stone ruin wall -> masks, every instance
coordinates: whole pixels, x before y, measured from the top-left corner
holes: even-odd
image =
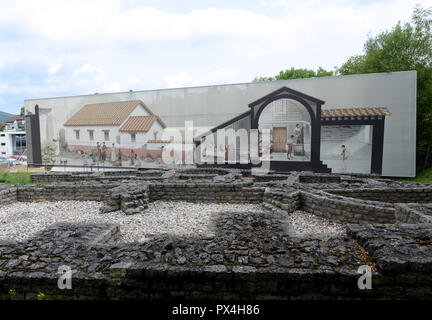
[[[180,297],[190,299],[250,299],[369,298],[432,298],[432,247],[426,240],[432,238],[430,212],[418,203],[432,203],[431,188],[410,185],[405,188],[366,186],[353,189],[330,186],[325,183],[341,183],[340,178],[303,176],[304,185],[290,183],[286,185],[280,177],[274,179],[282,183],[272,183],[271,177],[260,177],[255,182],[235,176],[233,182],[209,182],[204,180],[221,176],[210,172],[200,172],[198,177],[191,171],[163,179],[159,173],[151,173],[147,176],[140,173],[106,174],[45,174],[32,176],[32,180],[42,182],[57,181],[50,185],[22,186],[7,187],[0,190],[0,206],[20,201],[92,200],[104,202],[104,212],[121,210],[127,214],[133,214],[146,208],[149,202],[156,200],[172,200],[239,203],[244,202],[262,203],[274,212],[259,216],[238,215],[223,217],[227,221],[220,226],[237,225],[243,229],[235,231],[221,229],[222,234],[210,239],[161,238],[142,244],[130,244],[120,247],[114,243],[120,231],[116,226],[55,226],[25,243],[0,243],[0,298],[9,299],[7,292],[12,287],[23,296],[16,297],[31,299],[38,290],[55,299],[167,299]],[[281,245],[287,236],[280,226],[285,214],[299,209],[346,223],[356,223],[347,227],[348,237],[334,242],[324,243],[312,238],[297,239],[291,244]],[[374,290],[361,290],[357,289],[356,254],[353,240],[365,247],[379,268],[373,275]],[[79,270],[73,277],[74,291],[60,290],[56,287],[58,276],[48,261],[64,262],[72,256]],[[39,261],[47,261],[43,267],[32,269],[20,268],[21,263],[34,256],[34,248],[42,248],[38,255]],[[266,248],[264,255],[247,248],[248,240],[256,236],[261,247]],[[55,254],[49,243],[51,239],[68,250]],[[322,252],[331,252],[337,248],[346,248],[346,253],[335,258]],[[80,236],[72,238],[56,238],[58,229]],[[267,230],[270,224],[275,231],[261,239],[257,230]],[[226,245],[235,241],[243,245],[227,250]],[[297,265],[297,255],[287,254],[299,249],[301,260]],[[386,227],[382,223],[408,223]],[[316,265],[306,262],[308,257],[314,257]],[[267,224],[259,226],[263,217]],[[399,239],[394,246],[391,239]],[[184,255],[186,263],[179,262]],[[257,221],[251,224],[250,219]]]

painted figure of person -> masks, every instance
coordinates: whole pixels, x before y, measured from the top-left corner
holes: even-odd
[[[235,152],[234,145],[232,144],[228,144],[227,149],[227,159],[228,161],[232,161],[232,162],[236,160],[235,157]]]
[[[137,169],[139,167],[141,167],[142,160],[140,156],[139,158],[135,152],[135,161]]]
[[[98,161],[101,161],[102,157],[102,153],[100,144],[101,143],[97,142],[96,153]]]
[[[113,163],[117,161],[117,157],[116,150],[114,142],[112,145],[111,156],[111,162]]]
[[[96,156],[94,150],[95,149],[91,149],[90,156],[93,164],[94,163],[96,162]]]
[[[122,157],[121,150],[119,147],[118,156],[118,161],[121,162],[122,161]]]
[[[347,150],[345,145],[342,145],[341,148],[342,149],[341,153],[343,164],[343,172],[345,173],[347,170],[347,165],[346,161],[349,155],[349,151]]]
[[[133,149],[131,149],[130,154],[130,165],[133,166],[135,162],[135,154]]]
[[[301,129],[299,124],[296,124],[296,126],[294,130],[295,131],[296,141],[297,144],[301,144],[303,143],[302,140],[302,129]]]
[[[287,143],[287,158],[288,160],[291,159],[292,155],[294,140],[294,135],[291,135],[288,140]]]
[[[105,144],[105,142],[103,142],[102,149],[102,161],[103,163],[106,159],[106,154],[107,148]]]

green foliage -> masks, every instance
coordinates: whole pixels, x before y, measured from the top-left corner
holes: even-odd
[[[36,297],[36,300],[45,300],[46,298],[45,294],[43,292],[39,292]]]
[[[0,173],[0,183],[3,183],[11,185],[20,184],[27,184],[25,185],[32,184],[50,184],[50,182],[32,182],[31,179],[31,175],[35,173],[36,172],[2,172],[4,173]]]
[[[32,173],[30,172],[16,172],[14,173],[6,172],[0,174],[0,183],[11,184],[9,185],[20,184],[31,184],[30,177]]]
[[[42,159],[43,163],[50,163],[52,158],[56,155],[57,147],[57,146],[53,141],[49,140],[45,140],[45,141],[42,145],[41,152],[42,150]]]
[[[25,106],[21,107],[20,111],[20,115],[23,116],[25,115],[25,107],[23,107]]]
[[[254,82],[258,82],[271,81],[275,80],[274,77],[256,77],[251,81]]]
[[[415,178],[401,178],[395,180],[397,180],[406,182],[407,181],[422,183],[428,184],[432,184],[432,169],[428,169],[424,171],[418,174],[417,174]]]
[[[357,55],[350,57],[337,71],[339,74],[346,75],[364,73],[365,67],[364,68],[365,62],[365,56],[361,55]]]
[[[334,75],[334,71],[328,71],[319,66],[317,71],[306,69],[295,69],[293,66],[291,69],[283,70],[277,75],[273,77],[257,77],[253,79],[253,82],[271,81],[276,80],[286,80],[304,78],[319,77],[330,76]]]
[[[383,32],[374,37],[369,37],[364,46],[364,54],[352,56],[336,71],[343,75],[363,73],[394,72],[398,71],[417,70],[417,168],[420,170],[431,166],[432,152],[431,148],[432,138],[432,34],[431,30],[432,24],[432,8],[425,9],[417,5],[413,13],[411,22],[403,24],[400,22],[390,31]]]
[[[12,289],[10,289],[8,293],[11,300],[14,300],[16,295],[16,290]]]

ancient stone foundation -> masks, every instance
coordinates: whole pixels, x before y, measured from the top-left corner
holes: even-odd
[[[217,299],[399,299],[403,298],[432,299],[432,188],[428,185],[405,183],[371,177],[324,175],[298,172],[284,175],[270,173],[264,176],[253,176],[248,171],[206,169],[133,171],[109,173],[61,174],[37,174],[32,176],[33,181],[53,183],[27,186],[0,186],[0,205],[4,206],[17,201],[93,200],[104,202],[100,214],[120,210],[125,214],[144,214],[149,204],[157,200],[176,200],[213,203],[261,203],[265,208],[260,212],[225,212],[214,217],[215,235],[183,237],[160,234],[143,242],[123,243],[118,241],[121,230],[116,223],[99,225],[57,223],[24,242],[0,241],[0,299],[34,299],[40,291],[49,299]],[[290,232],[290,214],[296,210],[303,210],[325,218],[347,224],[345,234],[326,237],[321,235],[301,237]],[[372,269],[372,288],[363,290],[358,288],[358,269],[362,264]],[[72,290],[60,290],[57,285],[61,265],[72,268]]]

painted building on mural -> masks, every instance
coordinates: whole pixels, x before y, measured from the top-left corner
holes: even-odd
[[[266,167],[278,171],[302,171],[352,173],[370,173],[382,175],[385,121],[391,114],[387,107],[364,107],[329,109],[323,109],[324,101],[286,87],[282,87],[249,104],[250,110],[215,127],[196,139],[198,152],[197,165],[202,166],[227,166],[235,168],[243,168],[262,167],[264,162],[268,162]],[[231,130],[232,134],[222,139],[218,135]],[[251,133],[255,130],[256,140],[254,141]],[[242,154],[246,154],[248,158],[238,159]],[[247,133],[242,135],[235,133],[242,131]],[[246,141],[246,136],[250,136],[250,140]]]
[[[64,141],[65,151],[72,152],[78,152],[94,157],[99,161],[115,163],[131,156],[138,158],[143,158],[147,157],[156,158],[161,158],[162,146],[159,141],[163,131],[166,127],[162,120],[156,115],[140,100],[135,100],[131,101],[124,101],[92,104],[88,104],[84,106],[64,123]]]
[[[35,113],[38,105],[38,123],[32,123],[32,128],[38,131],[41,148],[49,140],[58,146],[59,154],[62,148],[67,151],[62,155],[71,164],[85,164],[90,149],[96,150],[98,142],[105,145],[109,154],[113,143],[115,148],[123,150],[127,159],[130,148],[142,155],[140,165],[144,167],[155,167],[163,164],[160,158],[153,156],[157,153],[161,156],[167,146],[172,146],[177,138],[163,138],[162,133],[176,128],[184,133],[185,121],[193,122],[193,135],[195,144],[207,132],[219,127],[270,129],[273,167],[277,169],[277,162],[282,161],[282,170],[313,169],[312,163],[327,168],[333,172],[375,173],[385,176],[415,176],[416,140],[416,71],[399,72],[246,83],[170,89],[136,91],[24,100],[26,113]],[[127,167],[131,164],[130,159],[120,164]],[[278,99],[273,99],[274,92],[279,92]],[[180,147],[185,147],[184,141],[179,141]],[[302,101],[307,101],[307,109]],[[342,151],[347,156],[343,160]],[[174,158],[182,159],[182,154]],[[212,152],[210,147],[205,152]]]

